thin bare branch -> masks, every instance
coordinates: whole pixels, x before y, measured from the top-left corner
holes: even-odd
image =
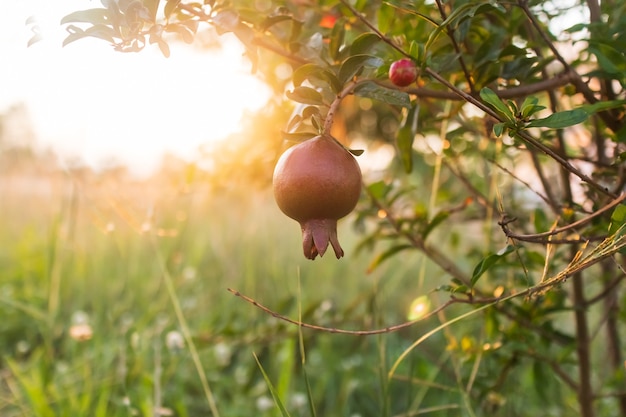
[[[596,211],[581,219],[568,225],[545,232],[540,233],[523,235],[514,233],[508,228],[508,224],[513,220],[504,218],[498,223],[507,237],[518,240],[523,241],[540,243],[544,241],[545,238],[549,238],[562,233],[570,232],[580,227],[585,225],[595,218],[604,214],[611,210],[621,203],[626,199],[626,192],[620,196]],[[555,243],[555,241],[551,240],[546,243]],[[586,241],[590,239],[582,239]]]
[[[419,322],[427,319],[456,302],[453,300],[448,301],[427,314],[418,319],[395,325],[373,330],[350,330],[327,327],[311,324],[292,319],[272,310],[253,299],[231,288],[226,288],[229,292],[238,297],[276,318],[295,325],[304,328],[331,333],[361,336],[367,336],[388,333],[400,330],[411,326]]]

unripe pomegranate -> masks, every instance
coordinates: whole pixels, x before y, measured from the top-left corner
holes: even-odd
[[[361,171],[353,155],[331,137],[322,135],[301,143],[290,148],[279,158],[273,174],[273,187],[276,202],[283,213],[300,223],[303,236],[303,250],[306,258],[315,259],[317,255],[323,256],[330,242],[338,259],[344,255],[337,236],[337,220],[349,214],[355,207],[361,191]]]
[[[404,58],[396,61],[391,64],[389,71],[389,78],[394,85],[401,87],[405,87],[411,84],[416,81],[417,77],[417,69],[414,62],[412,60]]]

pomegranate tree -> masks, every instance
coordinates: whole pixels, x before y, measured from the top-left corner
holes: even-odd
[[[289,148],[279,159],[275,168],[273,178],[273,186],[276,202],[283,213],[300,223],[303,236],[303,250],[306,258],[315,259],[317,255],[323,256],[330,242],[338,259],[344,255],[337,236],[337,220],[349,214],[355,207],[359,197],[361,188],[361,172],[358,164],[352,154],[330,136],[321,135]]]

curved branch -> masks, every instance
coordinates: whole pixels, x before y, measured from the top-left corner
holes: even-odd
[[[573,83],[576,77],[572,71],[565,71],[551,78],[530,84],[522,85],[505,89],[493,90],[502,99],[511,99],[518,98],[546,91]],[[432,98],[452,100],[463,100],[460,96],[453,92],[436,90],[420,87],[408,87],[403,90],[422,98]],[[388,85],[386,87],[392,87]]]
[[[614,208],[626,199],[626,193],[625,193],[591,214],[577,221],[562,227],[545,232],[533,234],[517,234],[511,231],[507,226],[515,219],[503,219],[498,223],[507,237],[510,238],[522,241],[538,243],[574,243],[573,239],[562,242],[554,241],[555,240],[544,241],[545,238],[549,238],[558,234],[574,230],[586,224],[595,218],[605,213]],[[576,239],[575,242],[587,241],[591,239]]]
[[[352,94],[355,88],[359,85],[359,81],[352,81],[338,94],[331,104],[328,111],[324,121],[323,130],[322,134],[326,135],[330,135],[331,128],[333,123],[335,114],[337,111],[343,99]]]
[[[227,291],[240,298],[276,318],[298,326],[304,328],[331,333],[361,336],[365,336],[389,333],[406,328],[435,315],[452,304],[458,302],[452,299],[438,307],[434,310],[418,319],[403,323],[378,329],[370,330],[350,330],[335,328],[321,326],[307,323],[292,319],[274,311],[234,289],[227,288]]]

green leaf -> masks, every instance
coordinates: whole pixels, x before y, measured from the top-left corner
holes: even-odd
[[[367,188],[370,194],[377,200],[382,200],[388,193],[392,188],[382,180],[370,184]]]
[[[170,56],[170,51],[169,46],[166,41],[164,41],[162,37],[159,35],[155,34],[151,34],[150,36],[149,43],[152,44],[157,44],[163,55],[167,58]]]
[[[419,113],[419,106],[417,104],[409,109],[397,134],[396,139],[396,146],[403,166],[406,173],[410,173],[412,171],[413,161],[413,144],[417,129]]]
[[[494,91],[487,87],[485,87],[480,91],[480,95],[481,99],[487,103],[491,107],[507,121],[513,123],[515,119],[514,115],[511,110],[497,95]]]
[[[65,46],[77,40],[87,37],[93,37],[101,39],[113,43],[116,34],[114,30],[110,26],[102,25],[96,25],[84,30],[73,25],[71,25],[66,28],[69,34],[63,41],[62,46]]]
[[[362,149],[349,149],[349,152],[356,156],[359,156],[363,154],[364,152],[364,150]]]
[[[611,217],[611,221],[609,225],[609,234],[612,235],[616,234],[626,223],[626,205],[620,203],[613,211]]]
[[[339,19],[335,24],[332,29],[330,36],[329,43],[329,53],[332,59],[336,61],[339,57],[339,53],[340,49],[343,44],[345,36],[345,24],[343,19]]]
[[[190,44],[194,41],[194,33],[191,28],[187,25],[175,23],[173,24],[169,24],[165,27],[165,31],[169,33],[178,33],[182,38],[185,43]]]
[[[455,8],[447,17],[430,35],[424,48],[429,51],[429,48],[443,31],[449,27],[454,28],[462,21],[468,18],[472,18],[477,12],[485,10],[497,10],[501,12],[506,11],[503,7],[495,2],[478,2],[472,1]]]
[[[302,119],[308,119],[314,117],[321,117],[321,114],[318,106],[306,106],[302,111]]]
[[[351,56],[342,62],[339,72],[339,79],[343,84],[350,80],[356,75],[365,67],[370,67],[377,68],[383,65],[384,61],[380,58],[372,55],[361,54]]]
[[[360,35],[353,41],[350,47],[350,54],[353,55],[367,54],[372,48],[376,44],[381,40],[378,35],[372,32],[368,32]]]
[[[266,17],[264,21],[259,25],[261,32],[263,32],[267,30],[272,26],[281,22],[293,20],[292,16],[285,14],[279,14],[281,15],[277,15]]]
[[[588,118],[589,114],[584,110],[580,108],[554,113],[545,118],[532,120],[532,121],[528,123],[527,127],[544,127],[558,129],[575,125],[583,122]]]
[[[30,47],[36,43],[42,40],[43,38],[39,31],[37,30],[33,30],[33,36],[29,39],[27,43],[27,47]]]
[[[493,126],[493,130],[496,137],[499,137],[503,134],[506,127],[506,124],[504,123],[498,123]]]
[[[401,244],[399,245],[393,246],[377,256],[370,264],[367,269],[367,273],[371,272],[392,256],[401,251],[414,248],[411,244]]]
[[[109,10],[102,8],[95,8],[91,9],[76,11],[63,17],[60,23],[62,25],[70,23],[90,23],[94,25],[101,24],[110,24],[109,15]]]
[[[512,245],[508,245],[496,253],[491,254],[482,259],[476,266],[473,271],[471,282],[472,288],[480,277],[489,269],[500,260],[515,250],[515,247]]]
[[[585,111],[590,115],[599,112],[619,108],[623,108],[626,104],[626,100],[613,100],[609,101],[602,101],[592,104],[584,105],[579,108]]]
[[[361,97],[365,97],[384,102],[388,104],[396,106],[409,107],[411,106],[409,94],[400,90],[392,89],[379,85],[372,81],[368,81],[361,84],[354,90],[354,94]]]
[[[290,416],[279,396],[276,389],[272,383],[260,362],[256,354],[254,352],[253,355],[257,364],[268,387],[271,394],[283,417],[290,417]]]
[[[299,143],[312,138],[319,134],[315,132],[289,132],[281,131],[281,135],[284,140],[295,143]]]
[[[538,104],[538,97],[527,97],[522,104],[520,112],[523,118],[527,118],[536,113],[546,108],[547,107]]]
[[[590,41],[589,51],[595,55],[601,68],[611,74],[623,74],[626,70],[626,57],[623,52],[618,51],[617,49],[610,45],[605,43]]]
[[[176,9],[179,4],[180,4],[181,0],[167,0],[167,1],[164,7],[164,15],[166,19],[170,19],[169,18]]]
[[[533,224],[536,232],[538,233],[542,232],[546,230],[550,227],[545,211],[541,208],[536,208],[533,213]]]
[[[324,104],[322,95],[318,91],[314,89],[309,87],[299,86],[300,87],[295,87],[293,91],[287,91],[286,95],[289,99],[303,104],[322,105]]]
[[[544,404],[549,404],[552,397],[549,393],[554,385],[554,375],[551,369],[546,364],[539,360],[534,360],[532,368],[532,373],[533,377],[532,379],[535,391]]]
[[[333,92],[338,93],[342,90],[343,85],[342,84],[332,71],[315,64],[306,64],[297,68],[292,75],[292,80],[295,87],[299,87],[307,79],[311,79],[313,78],[322,80],[328,83],[332,87]]]
[[[430,233],[440,224],[449,217],[450,213],[446,210],[442,211],[439,211],[430,221],[427,225],[422,234],[422,238],[425,240]]]

